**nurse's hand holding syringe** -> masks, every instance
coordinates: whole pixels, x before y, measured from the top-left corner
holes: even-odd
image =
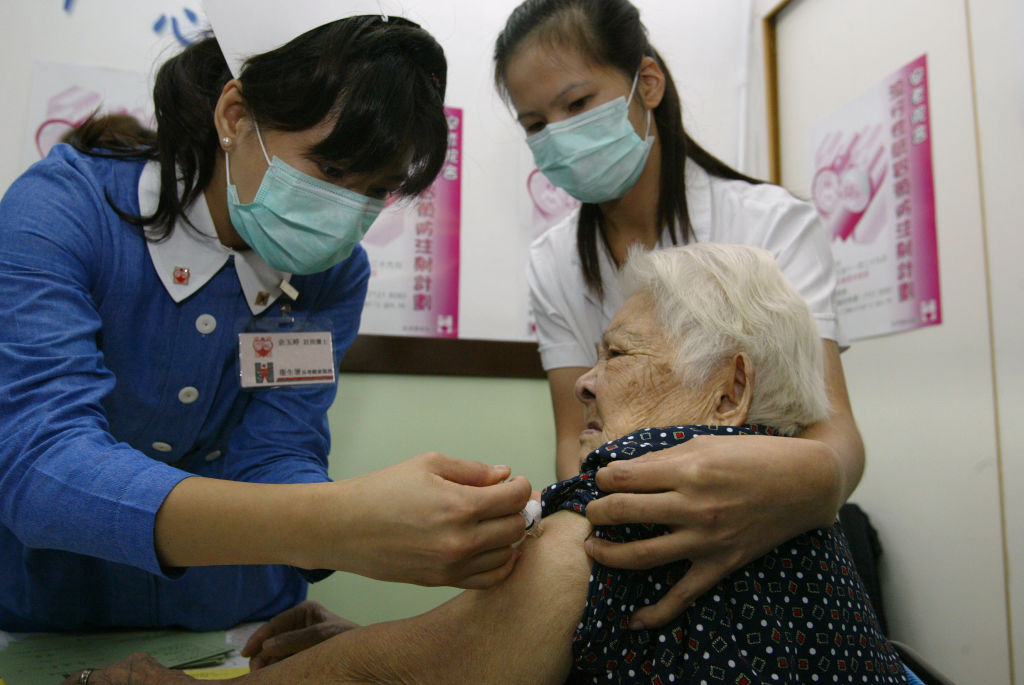
[[[156,516],[155,538],[158,557],[166,568],[228,564],[286,564],[302,568],[343,570],[383,580],[479,589],[496,584],[511,572],[519,553],[512,547],[525,533],[523,510],[532,493],[530,483],[521,476],[506,481],[510,473],[508,466],[493,466],[429,452],[375,472],[337,482],[283,485],[239,482],[196,477],[184,479],[171,491]]]

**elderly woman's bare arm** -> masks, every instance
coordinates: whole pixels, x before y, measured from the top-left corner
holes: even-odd
[[[544,534],[538,538],[527,538],[514,571],[505,582],[489,590],[465,592],[441,606],[417,617],[352,629],[297,655],[251,674],[243,680],[250,683],[314,682],[445,683],[563,683],[571,667],[571,638],[584,608],[591,562],[583,550],[583,542],[592,529],[585,518],[562,511],[544,519]]]

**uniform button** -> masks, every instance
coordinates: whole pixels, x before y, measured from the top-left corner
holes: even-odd
[[[178,396],[179,401],[183,404],[190,404],[195,402],[199,396],[199,391],[194,387],[190,386],[186,386],[179,391]]]
[[[196,328],[201,334],[206,335],[211,333],[217,328],[217,321],[212,315],[204,314],[197,318],[196,323]]]
[[[171,452],[173,449],[172,445],[165,442],[153,442],[152,447],[153,449],[159,452]]]
[[[210,462],[214,461],[219,458],[223,453],[219,450],[215,450],[207,454],[204,458],[206,462]]]

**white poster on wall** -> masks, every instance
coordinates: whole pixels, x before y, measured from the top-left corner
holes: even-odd
[[[810,150],[814,150],[812,197],[830,238],[837,263],[837,308],[845,333],[854,340],[935,325],[942,322],[934,200],[929,99],[929,83],[926,56],[922,55],[820,122],[812,129]]]
[[[464,121],[462,108],[445,107],[449,132],[446,161],[438,177],[428,189],[415,198],[390,203],[374,223],[362,242],[370,260],[371,274],[360,327],[361,334],[456,338],[459,334],[459,282],[463,135]]]
[[[110,114],[120,113],[131,115],[147,126],[153,126],[153,105],[147,77],[140,73],[113,69],[54,63],[36,63],[33,73],[22,161],[26,167],[44,157],[61,138],[95,112]]]

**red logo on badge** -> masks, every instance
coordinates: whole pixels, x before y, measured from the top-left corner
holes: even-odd
[[[173,276],[175,283],[183,285],[187,285],[190,279],[190,269],[186,267],[175,267],[173,271]]]
[[[274,364],[271,362],[267,363],[259,362],[255,362],[256,382],[257,384],[264,383],[274,383]]]
[[[273,348],[273,343],[271,337],[257,337],[253,339],[253,347],[255,352],[258,357],[266,357],[270,356]]]

